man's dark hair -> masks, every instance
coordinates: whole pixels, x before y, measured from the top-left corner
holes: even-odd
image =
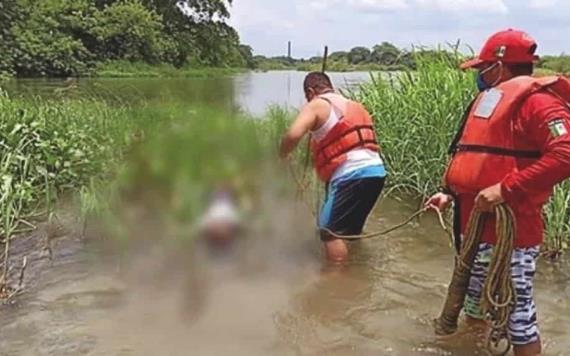
[[[509,64],[508,67],[511,72],[515,77],[520,76],[530,76],[533,74],[534,70],[534,64],[532,63],[521,63],[519,64]]]
[[[323,91],[328,89],[332,89],[333,87],[332,83],[328,75],[322,72],[311,72],[305,77],[303,87],[306,92],[310,88],[311,88],[317,91]]]

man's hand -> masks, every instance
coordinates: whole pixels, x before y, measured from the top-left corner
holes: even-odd
[[[501,184],[499,183],[483,190],[478,194],[475,200],[475,208],[483,212],[493,212],[494,208],[505,201],[502,195]]]
[[[434,195],[425,203],[425,208],[435,208],[439,210],[439,211],[443,211],[447,209],[453,201],[453,197],[450,195],[442,193],[438,193]]]

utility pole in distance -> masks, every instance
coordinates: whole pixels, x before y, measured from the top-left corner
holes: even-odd
[[[291,59],[292,57],[291,58],[292,54],[292,46],[291,41],[288,41],[288,58]]]

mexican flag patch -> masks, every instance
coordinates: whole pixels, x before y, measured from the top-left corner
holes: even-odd
[[[562,136],[568,134],[568,131],[565,124],[563,120],[559,119],[557,119],[548,123],[549,128],[553,137],[557,137]]]

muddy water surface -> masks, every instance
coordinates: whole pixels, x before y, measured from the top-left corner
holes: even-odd
[[[179,262],[158,249],[150,249],[131,258],[100,258],[100,250],[84,246],[73,239],[55,247],[53,263],[38,260],[29,272],[26,292],[13,304],[0,308],[0,355],[367,355],[468,355],[481,354],[467,337],[439,343],[434,339],[430,321],[439,313],[451,271],[453,255],[445,236],[430,216],[383,239],[352,244],[352,260],[342,268],[325,267],[319,259],[319,244],[308,234],[293,233],[288,239],[266,237],[263,241],[248,241],[243,251],[214,259],[189,253],[187,258],[194,261]],[[547,355],[570,355],[570,269],[567,264],[554,265],[541,262],[537,277],[536,294]],[[405,219],[415,209],[385,199],[369,222],[368,230],[378,229]],[[300,220],[307,219],[301,212]]]

